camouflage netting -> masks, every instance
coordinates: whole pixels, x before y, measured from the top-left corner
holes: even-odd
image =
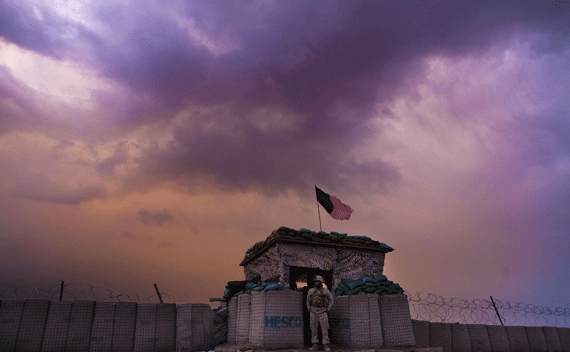
[[[357,280],[342,280],[335,292],[335,296],[359,295],[374,294],[384,295],[395,294],[401,294],[405,291],[398,284],[388,280],[385,275],[379,275],[374,277],[364,277]]]
[[[244,259],[251,257],[260,251],[270,242],[276,239],[286,239],[299,241],[300,240],[309,243],[329,243],[350,246],[373,248],[381,248],[391,252],[394,249],[387,245],[371,239],[366,236],[349,236],[348,234],[335,232],[327,233],[323,231],[317,232],[302,228],[299,231],[285,227],[281,227],[277,230],[272,232],[272,234],[264,241],[257,242],[257,243],[246,251]]]

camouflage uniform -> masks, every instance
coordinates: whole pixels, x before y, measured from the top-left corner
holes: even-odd
[[[323,338],[322,344],[327,346],[330,342],[328,334],[328,312],[332,307],[334,300],[333,296],[328,289],[323,287],[319,288],[311,288],[308,292],[306,303],[310,314],[311,342],[314,344],[318,344],[318,327],[320,324]],[[315,281],[319,280],[322,284],[322,277],[316,276]]]

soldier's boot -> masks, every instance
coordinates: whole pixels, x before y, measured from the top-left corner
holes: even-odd
[[[311,348],[309,348],[310,351],[314,351],[317,350],[318,346],[318,344],[314,343]]]
[[[329,351],[332,349],[330,349],[328,344],[324,344],[324,349],[325,351]]]

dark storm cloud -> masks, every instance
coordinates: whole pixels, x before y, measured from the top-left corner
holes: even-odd
[[[140,219],[144,224],[148,224],[161,225],[168,223],[172,223],[176,220],[171,213],[166,209],[162,211],[155,212],[151,212],[146,209],[140,209],[137,213]]]
[[[15,78],[12,75],[6,67],[0,65],[0,99],[5,101],[0,103],[0,135],[11,131],[15,128],[22,128],[35,120],[37,112],[31,100],[36,96],[33,90],[23,85]],[[11,101],[12,104],[6,103]]]
[[[99,36],[78,25],[76,42],[90,48],[100,74],[122,83],[145,99],[145,105],[135,102],[115,122],[128,129],[158,119],[168,119],[187,107],[225,106],[224,113],[195,113],[189,121],[175,131],[175,141],[167,148],[152,147],[139,160],[138,173],[131,174],[128,187],[186,176],[210,176],[226,187],[245,189],[257,184],[266,188],[305,187],[316,182],[335,188],[352,179],[372,185],[378,191],[399,179],[398,169],[381,160],[356,164],[348,154],[374,136],[369,120],[378,107],[398,93],[400,87],[422,74],[421,59],[428,55],[463,56],[484,51],[492,44],[508,42],[515,35],[539,32],[545,34],[533,48],[538,55],[562,50],[568,43],[568,8],[552,7],[550,2],[492,1],[485,2],[443,1],[346,1],[318,3],[300,1],[282,2],[182,2],[156,3],[145,1],[134,4],[95,4],[94,15],[117,35],[115,39]],[[41,52],[52,52],[58,41],[49,37],[56,31],[46,23],[36,20],[30,8],[3,5],[2,16],[9,19],[0,32],[4,38]],[[212,42],[229,50],[217,55],[188,35],[188,28],[181,28],[172,16],[172,12],[191,22]],[[247,119],[259,108],[266,109],[266,120],[280,113],[290,122],[288,128],[263,130]],[[125,161],[124,153],[118,153],[98,166],[101,173],[109,173],[117,164]],[[208,122],[215,122],[232,128],[213,130],[205,127]],[[35,31],[20,31],[29,27]]]
[[[39,8],[37,10],[42,18],[40,19],[34,12],[34,8],[28,4],[18,1],[12,1],[2,0],[0,3],[0,36],[6,40],[26,49],[32,50],[36,52],[56,58],[60,58],[64,56],[63,50],[65,46],[65,42],[61,39],[61,35],[74,27],[73,25],[53,14],[45,9]]]

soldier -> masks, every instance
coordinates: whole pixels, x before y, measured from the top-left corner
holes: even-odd
[[[325,351],[330,351],[328,344],[330,343],[328,333],[328,312],[332,307],[334,300],[332,295],[329,290],[323,287],[323,278],[317,275],[314,278],[315,287],[310,289],[308,293],[306,302],[310,315],[311,341],[313,345],[310,349],[312,351],[316,350],[318,346],[318,328],[320,324],[323,338],[322,341]]]

